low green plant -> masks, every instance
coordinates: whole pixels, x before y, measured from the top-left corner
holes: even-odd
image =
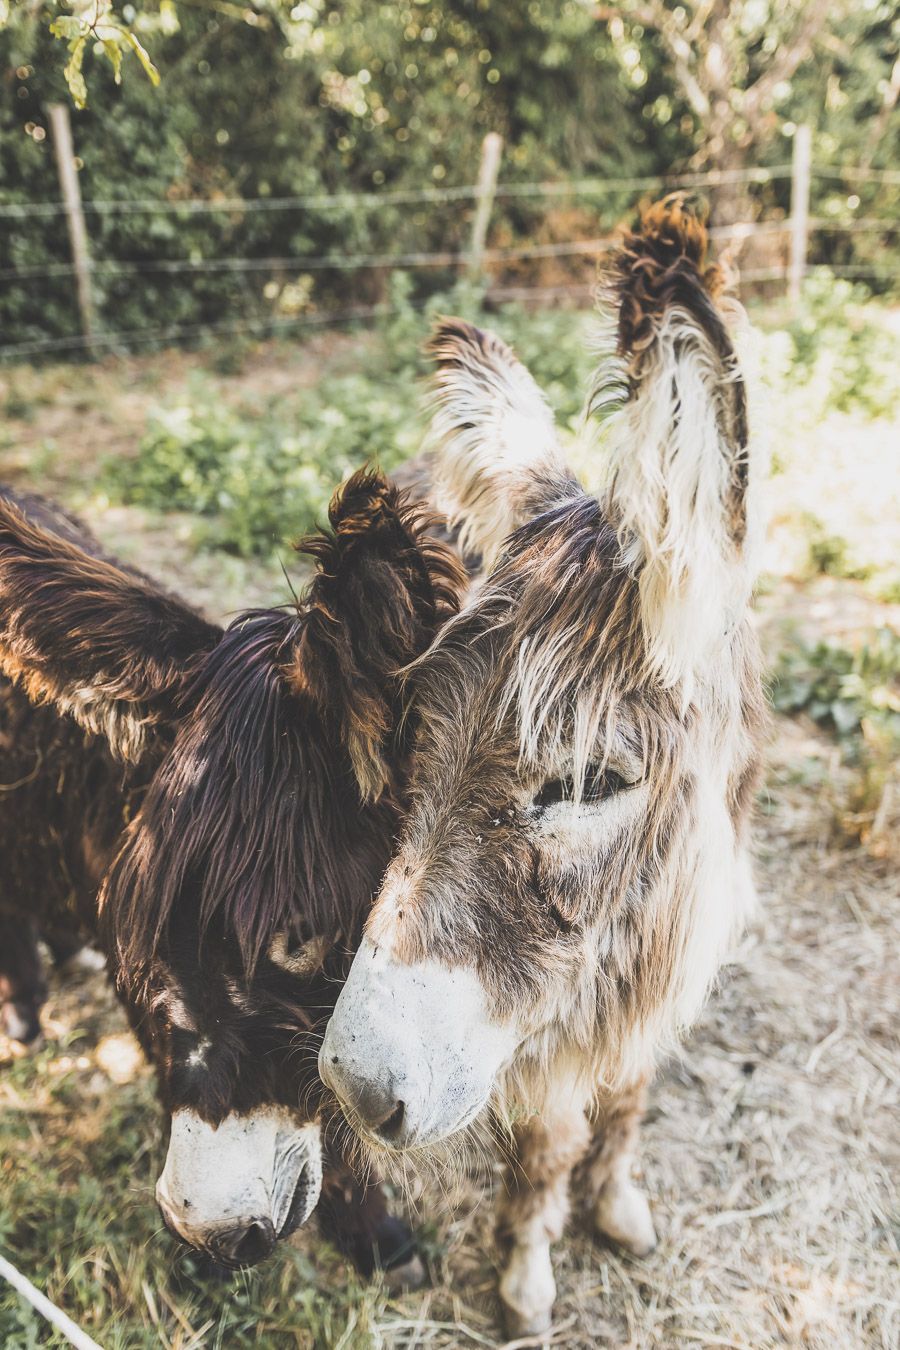
[[[479,290],[464,284],[419,306],[408,278],[400,274],[393,279],[390,307],[356,366],[276,404],[234,409],[224,403],[207,377],[190,380],[183,398],[153,414],[135,456],[107,462],[102,484],[115,498],[161,511],[178,510],[200,517],[199,542],[244,556],[268,555],[322,520],[335,485],[358,465],[371,460],[387,470],[420,449],[423,433],[424,341],[436,313],[459,313],[489,323],[510,340],[541,383],[563,424],[573,422],[580,408],[592,358],[585,336],[585,315],[569,311],[531,315],[512,308],[484,317]]]
[[[876,630],[855,651],[831,642],[797,644],[785,650],[774,672],[772,691],[774,706],[783,713],[806,713],[838,740],[844,765],[852,771],[846,798],[839,811],[841,825],[849,833],[872,845],[873,851],[885,854],[896,848],[895,804],[898,800],[898,757],[900,753],[900,634],[887,627]]]
[[[900,741],[900,636],[887,626],[877,630],[854,651],[834,643],[821,641],[812,645],[798,644],[785,650],[776,669],[772,689],[773,702],[779,711],[789,713],[806,712],[818,723],[848,743],[851,752],[857,747],[858,739],[866,721],[882,726]]]
[[[853,556],[851,545],[843,536],[831,533],[818,517],[808,514],[805,519],[807,530],[807,553],[809,570],[812,575],[824,575],[851,580],[865,580],[873,573],[871,567],[857,563]]]
[[[900,407],[900,380],[896,357],[896,338],[886,320],[886,310],[873,303],[866,287],[821,270],[810,276],[805,283],[798,314],[768,333],[763,359],[768,381],[783,385],[786,393],[806,389],[810,396],[811,411],[816,421],[829,411],[860,412],[871,418],[895,415]]]
[[[370,459],[388,468],[415,449],[417,438],[413,409],[390,390],[358,374],[331,379],[323,390],[309,390],[286,406],[258,411],[229,409],[217,399],[211,386],[194,380],[185,399],[153,415],[135,458],[111,460],[104,469],[105,487],[126,501],[163,510],[179,510],[201,517],[200,542],[245,556],[270,554],[323,518],[334,486],[357,465]]]

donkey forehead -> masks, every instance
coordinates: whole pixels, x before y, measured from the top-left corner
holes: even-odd
[[[491,740],[499,756],[504,732],[515,740],[515,766],[520,770],[547,768],[552,761],[602,740],[605,753],[631,761],[642,754],[642,729],[648,708],[672,717],[672,701],[646,670],[636,581],[624,564],[616,535],[591,498],[544,515],[513,537],[506,559],[456,620],[451,621],[417,669],[417,703],[426,743],[435,735],[476,748]]]

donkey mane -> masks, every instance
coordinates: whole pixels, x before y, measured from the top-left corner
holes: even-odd
[[[406,491],[364,468],[353,475],[329,509],[331,532],[319,531],[298,543],[297,550],[316,560],[318,571],[307,598],[305,621],[290,677],[298,690],[309,692],[323,710],[338,701],[343,713],[343,736],[363,799],[376,801],[385,790],[396,790],[394,765],[403,746],[392,744],[403,713],[399,683],[394,678],[412,653],[423,650],[443,621],[456,613],[468,578],[458,556],[438,538],[442,522]],[[342,612],[351,606],[357,617],[353,625],[336,622],[339,596]],[[361,566],[355,566],[362,549]]]
[[[629,748],[655,764],[658,778],[664,764],[675,763],[685,724],[676,700],[660,688],[648,699],[644,678],[645,654],[636,599],[637,583],[623,563],[616,533],[599,502],[572,485],[572,496],[530,520],[510,537],[502,562],[469,606],[446,624],[433,645],[408,671],[410,681],[446,679],[447,690],[466,689],[474,663],[494,667],[503,683],[497,719],[512,713],[516,720],[520,769],[527,774],[541,771],[563,742],[572,742],[575,798],[580,796],[601,725],[615,726],[617,709],[628,702],[631,723],[640,725],[639,743]],[[465,709],[445,707],[442,716],[463,717]]]
[[[276,934],[304,940],[319,935],[353,937],[387,861],[398,808],[389,769],[399,752],[393,741],[398,715],[386,690],[408,651],[421,648],[439,622],[457,608],[463,573],[450,552],[427,536],[430,515],[374,473],[360,470],[335,497],[330,508],[331,531],[313,534],[296,547],[320,567],[298,608],[252,610],[235,619],[191,679],[184,701],[194,710],[178,730],[173,754],[164,760],[150,784],[140,817],[134,821],[104,883],[101,902],[121,966],[145,979],[150,954],[188,929],[199,940],[212,935],[236,941],[248,977]],[[338,618],[350,612],[360,617],[352,625]],[[368,604],[377,587],[378,609]]]
[[[178,732],[177,753],[164,760],[150,786],[140,818],[129,828],[130,838],[105,879],[100,905],[113,916],[117,952],[124,969],[141,968],[173,924],[193,923],[201,938],[211,928],[236,938],[250,972],[274,933],[310,924],[315,932],[330,932],[358,891],[347,871],[339,872],[337,828],[354,826],[353,793],[349,766],[328,753],[330,738],[316,733],[285,680],[282,666],[304,620],[298,616],[266,611],[245,614],[232,623],[195,678],[196,712]],[[340,813],[322,811],[325,794],[339,795],[346,808]],[[152,867],[152,886],[146,884],[146,871]]]

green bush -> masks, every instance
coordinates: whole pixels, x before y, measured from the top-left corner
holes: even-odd
[[[896,352],[896,338],[884,320],[884,312],[871,302],[867,288],[819,271],[805,282],[800,311],[776,336],[782,344],[783,377],[811,392],[817,417],[830,410],[842,412],[860,411],[871,418],[894,415],[900,405],[900,381]]]
[[[105,485],[124,500],[163,510],[181,510],[201,517],[200,542],[246,556],[271,553],[322,519],[335,484],[366,459],[375,460],[388,469],[416,447],[416,430],[409,405],[363,375],[348,375],[330,381],[325,391],[311,390],[290,407],[256,414],[226,409],[201,382],[193,382],[187,398],[155,414],[133,459],[112,460],[105,469]]]
[[[800,644],[785,650],[775,671],[772,690],[773,702],[779,711],[790,713],[804,712],[841,739],[850,754],[858,753],[865,724],[877,727],[900,745],[900,635],[886,627],[875,631],[867,641],[853,651],[830,642],[819,642],[813,645]]]
[[[322,519],[335,484],[366,460],[388,470],[421,448],[423,433],[423,380],[427,367],[421,349],[435,313],[460,313],[494,327],[513,344],[544,389],[564,427],[577,419],[592,364],[584,314],[568,311],[530,315],[512,307],[485,316],[478,289],[463,285],[420,306],[412,299],[410,280],[398,273],[391,281],[390,310],[371,341],[364,346],[356,369],[327,378],[287,400],[257,408],[228,408],[203,376],[190,381],[182,398],[153,415],[134,457],[112,459],[103,471],[104,486],[115,498],[160,510],[180,510],[202,518],[199,542],[245,556],[269,554]]]
[[[831,643],[801,645],[784,653],[774,675],[773,698],[776,708],[787,713],[805,712],[837,738],[844,772],[829,775],[828,789],[834,803],[836,819],[842,832],[865,845],[876,857],[897,857],[900,828],[900,635],[885,627],[873,633],[868,641],[853,651]]]

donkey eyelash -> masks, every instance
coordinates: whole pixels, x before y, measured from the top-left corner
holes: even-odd
[[[588,805],[596,804],[632,786],[623,776],[611,768],[592,764],[587,767],[580,803]],[[534,799],[534,806],[542,810],[566,801],[571,802],[575,797],[575,787],[574,778],[570,775],[546,781]]]

